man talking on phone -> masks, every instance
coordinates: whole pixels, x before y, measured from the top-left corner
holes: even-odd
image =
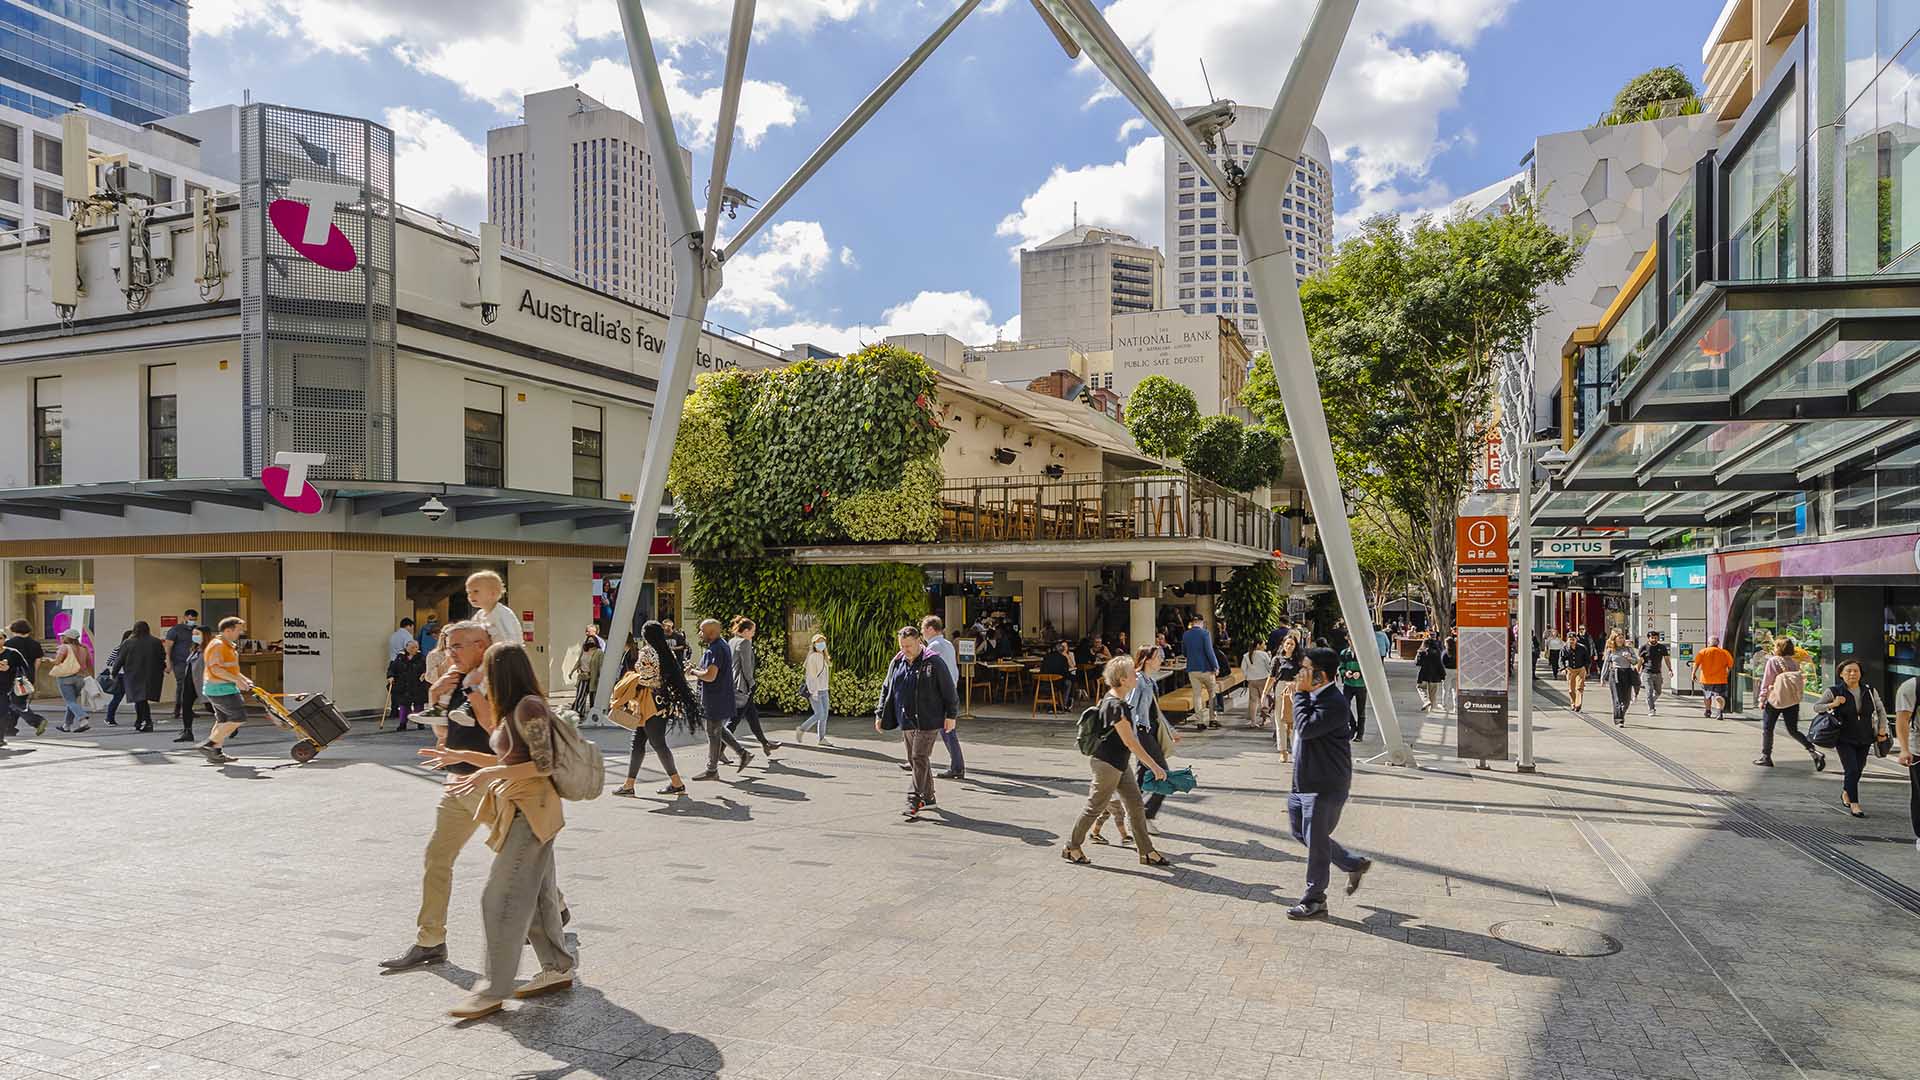
[[[1294,686],[1294,728],[1292,789],[1288,799],[1288,816],[1293,837],[1307,847],[1307,889],[1298,903],[1287,910],[1288,919],[1299,920],[1328,917],[1326,894],[1330,879],[1330,864],[1347,873],[1346,894],[1355,893],[1373,861],[1348,851],[1333,836],[1350,793],[1353,771],[1351,751],[1352,722],[1345,696],[1335,682],[1340,660],[1330,648],[1308,648]]]

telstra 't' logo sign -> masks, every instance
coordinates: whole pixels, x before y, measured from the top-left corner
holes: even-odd
[[[346,236],[333,222],[334,211],[340,204],[358,202],[362,190],[355,184],[295,179],[287,184],[288,197],[273,201],[268,207],[268,217],[279,234],[294,250],[313,263],[331,271],[346,272],[357,266],[357,253]]]

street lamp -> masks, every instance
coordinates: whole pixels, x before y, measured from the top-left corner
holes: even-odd
[[[1517,648],[1526,648],[1526,664],[1516,663],[1520,736],[1520,754],[1516,770],[1522,773],[1535,772],[1533,728],[1533,608],[1532,477],[1536,465],[1557,477],[1571,462],[1571,457],[1554,439],[1522,444],[1518,471],[1519,515],[1518,542],[1521,566],[1519,574]]]

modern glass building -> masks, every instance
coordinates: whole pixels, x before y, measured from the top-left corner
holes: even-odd
[[[1755,657],[1777,636],[1791,636],[1808,654],[1809,689],[1832,677],[1839,659],[1860,659],[1883,690],[1920,673],[1920,5],[1902,0],[1728,0],[1704,49],[1708,87],[1745,106],[1726,110],[1734,123],[1662,220],[1658,238],[1600,325],[1580,328],[1566,344],[1559,412],[1574,462],[1534,504],[1535,522],[1556,533],[1608,538],[1616,561],[1570,583],[1573,593],[1604,573],[1624,578],[1630,594],[1628,630],[1667,629],[1682,608],[1698,607],[1705,635],[1720,636],[1741,661],[1735,695],[1751,705]],[[1683,557],[1704,564],[1683,579],[1703,593],[1683,604],[1674,575],[1655,572]],[[1563,601],[1549,596],[1546,622],[1565,625]]]
[[[35,116],[55,118],[79,106],[138,126],[189,110],[189,6],[186,0],[0,0],[0,104]]]

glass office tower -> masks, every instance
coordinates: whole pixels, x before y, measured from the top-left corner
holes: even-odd
[[[55,117],[79,106],[134,124],[143,124],[189,110],[188,3],[184,0],[0,0],[0,104],[38,116]]]

